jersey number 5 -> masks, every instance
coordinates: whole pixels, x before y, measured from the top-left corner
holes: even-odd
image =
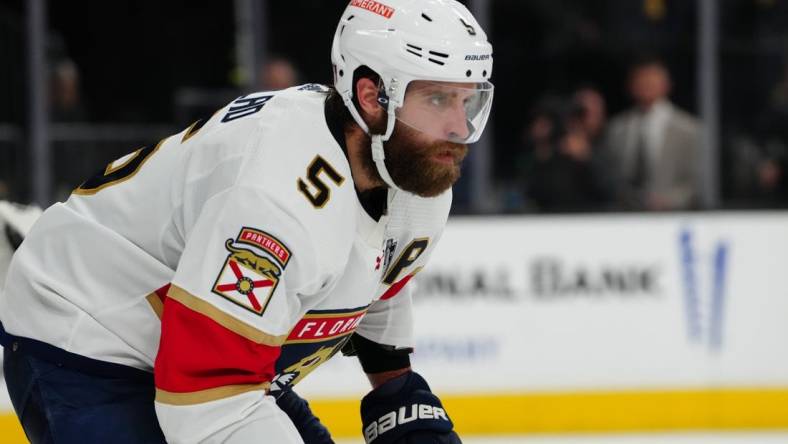
[[[315,208],[323,208],[331,197],[331,190],[320,177],[320,173],[324,173],[336,186],[341,186],[344,181],[344,177],[339,174],[325,159],[318,155],[312,161],[307,168],[307,174],[306,181],[300,177],[297,182],[298,189]]]

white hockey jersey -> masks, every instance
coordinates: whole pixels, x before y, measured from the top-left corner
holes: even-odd
[[[450,191],[432,200],[389,191],[387,211],[377,222],[360,205],[345,153],[328,126],[324,108],[326,90],[313,84],[276,92],[257,93],[240,97],[205,121],[199,121],[180,133],[118,159],[76,189],[67,202],[53,205],[37,221],[12,261],[0,305],[0,318],[7,333],[46,342],[67,352],[155,372],[157,415],[169,442],[248,442],[250,436],[261,442],[300,442],[294,428],[268,395],[295,383],[336,353],[354,330],[372,341],[398,346],[412,346],[411,298],[405,285],[424,265],[443,230],[450,206]]]

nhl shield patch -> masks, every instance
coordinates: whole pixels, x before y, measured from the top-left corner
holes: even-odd
[[[259,315],[263,314],[279,282],[282,272],[290,257],[290,253],[283,244],[267,233],[255,229],[243,228],[237,239],[226,239],[225,246],[229,253],[212,289],[213,293],[221,296],[242,307]],[[251,248],[245,248],[246,244],[257,248],[269,254],[261,254]],[[249,239],[262,240],[266,242],[254,242]],[[250,236],[253,231],[254,237]]]

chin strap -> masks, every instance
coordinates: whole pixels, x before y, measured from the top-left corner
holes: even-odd
[[[386,98],[385,103],[388,118],[386,128],[386,133],[382,135],[378,134],[370,135],[369,128],[354,106],[350,97],[343,94],[343,101],[356,122],[362,129],[365,133],[371,137],[371,150],[373,161],[380,176],[387,186],[396,191],[403,191],[396,184],[391,177],[385,164],[385,153],[383,143],[389,140],[394,129],[396,116],[395,115],[396,105]]]
[[[401,191],[394,181],[391,177],[385,164],[385,153],[383,143],[389,139],[395,125],[395,114],[393,109],[394,108],[389,102],[388,119],[385,135],[371,135],[371,149],[373,160],[379,174],[385,183],[392,189],[397,191]]]

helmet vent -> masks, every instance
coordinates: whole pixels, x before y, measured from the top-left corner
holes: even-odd
[[[405,48],[407,52],[419,57],[423,57],[422,52],[422,48],[411,44],[406,44],[406,48]]]
[[[442,66],[445,65],[445,58],[446,59],[448,59],[449,55],[447,54],[429,50],[429,54],[437,58],[428,58],[428,60],[434,63]],[[438,58],[444,59],[444,60],[439,60]]]
[[[422,12],[421,17],[424,19],[429,22],[431,22],[433,21],[429,16]]]
[[[352,20],[355,16],[353,15],[351,15],[347,18],[347,22],[348,21]]]

